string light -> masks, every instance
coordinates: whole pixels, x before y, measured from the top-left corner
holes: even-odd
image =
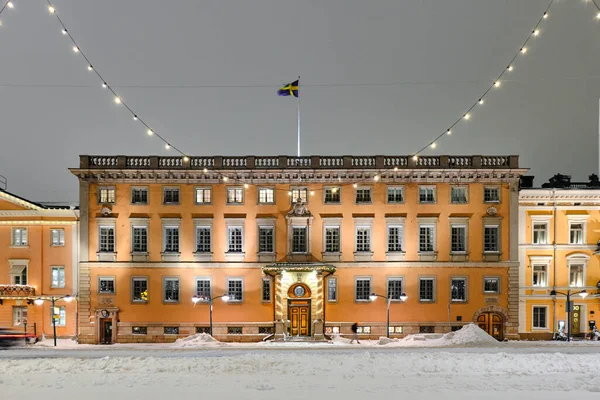
[[[600,12],[598,12],[596,16],[596,19],[600,19]]]
[[[526,47],[524,47],[520,49],[520,51],[522,54],[526,54],[528,50]]]
[[[376,182],[380,180],[380,176],[379,175],[375,175],[373,178],[375,182],[376,180]]]
[[[446,135],[451,135],[452,133],[451,129],[448,129],[446,133],[448,134]]]
[[[223,176],[222,178],[223,182],[227,182],[228,181],[228,177],[227,176]]]
[[[469,113],[467,113],[464,115],[464,119],[466,120],[470,120],[471,116]]]
[[[533,36],[537,36],[536,37],[540,34],[540,30],[538,29],[536,29],[532,32]]]
[[[171,144],[166,143],[165,145],[165,149],[169,150],[171,146],[169,145]]]
[[[437,146],[435,142],[434,142],[432,143],[431,144],[431,148],[436,148],[436,146]]]
[[[331,191],[333,194],[337,193],[337,190],[339,190],[335,187],[331,189]]]
[[[73,48],[72,48],[75,53],[78,53],[80,51],[78,47],[77,46],[73,46]]]
[[[107,88],[108,86],[105,81],[102,85],[102,88]]]
[[[153,135],[153,131],[150,129],[147,130],[147,135],[152,136]]]
[[[513,69],[514,69],[512,65],[509,65],[507,68],[507,70],[510,71],[508,72],[513,71]]]
[[[548,13],[546,12],[545,11],[542,18],[545,19],[549,18],[548,17]]]
[[[497,88],[501,86],[501,85],[500,81],[495,81],[493,85],[493,86]]]
[[[114,101],[116,104],[121,104],[122,102],[120,98],[118,97],[116,97],[115,96]]]
[[[311,190],[310,193],[311,196],[314,196],[315,195],[315,191],[313,190]]]
[[[54,14],[56,10],[55,9],[54,7],[50,5],[49,7],[48,5],[48,9],[51,14]]]
[[[87,71],[92,71],[93,69],[94,68],[90,65],[88,65],[87,69],[89,70]]]
[[[357,182],[356,184],[355,182],[353,185],[354,188],[357,188],[358,186]]]
[[[394,167],[394,171],[397,172],[398,171],[398,167],[396,167],[398,166]]]
[[[484,100],[483,99],[479,99],[478,103],[479,105],[483,105],[484,104]]]
[[[68,30],[64,29],[60,32],[64,35],[67,35],[67,31]]]
[[[203,174],[204,172],[206,174],[208,171],[207,167],[206,169],[205,167],[203,170]]]
[[[418,160],[418,156],[416,155],[415,155],[412,157],[413,161],[417,161]]]
[[[137,115],[134,115],[133,118],[134,121],[137,121],[138,120]]]
[[[248,189],[249,188],[249,184],[245,183],[244,186],[245,189]]]
[[[6,4],[7,7],[11,9],[15,9],[13,8],[15,7],[13,2],[9,1]]]
[[[185,162],[189,161],[189,157],[187,155],[183,157],[183,159]]]

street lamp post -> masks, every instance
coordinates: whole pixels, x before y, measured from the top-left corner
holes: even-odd
[[[194,307],[199,301],[208,301],[210,313],[209,311],[209,333],[212,338],[213,334],[213,317],[212,319],[213,311],[213,301],[221,297],[224,302],[229,301],[230,295],[226,293],[222,295],[213,297],[202,297],[195,295],[192,298],[192,302],[194,303]]]
[[[557,292],[556,290],[552,290],[549,294],[555,299],[558,294],[566,296],[567,326],[568,333],[567,334],[567,341],[570,342],[571,336],[571,312],[572,308],[571,299],[571,295],[575,295],[579,294],[584,299],[588,294],[586,290],[584,290],[575,293],[571,293],[571,290],[568,290],[567,293]]]
[[[56,321],[55,308],[55,302],[62,299],[68,303],[72,301],[74,297],[70,295],[60,297],[56,297],[52,296],[50,299],[38,298],[33,302],[37,305],[42,305],[46,301],[51,301],[52,313],[53,335],[54,346],[57,347]]]
[[[379,294],[373,293],[369,296],[371,302],[375,301],[378,297],[380,297],[386,300],[387,304],[387,318],[386,331],[386,335],[389,339],[390,335],[389,331],[390,329],[390,307],[392,299],[392,297],[390,296],[384,296]],[[403,291],[398,299],[402,301],[402,302],[406,301],[407,297],[407,296]]]

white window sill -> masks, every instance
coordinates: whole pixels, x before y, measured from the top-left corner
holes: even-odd
[[[386,253],[386,261],[403,261],[405,258],[405,252],[403,251],[389,251],[387,252]]]
[[[323,252],[322,255],[322,261],[325,262],[339,262],[341,259],[341,252]]]
[[[276,260],[276,254],[273,252],[261,252],[257,253],[257,258],[259,262],[275,262]]]
[[[229,252],[225,253],[225,258],[227,262],[243,262],[245,258],[245,253],[243,252]]]
[[[372,261],[373,256],[373,252],[372,251],[368,251],[360,252],[362,251],[358,251],[354,252],[354,261],[357,262],[368,262]]]
[[[212,252],[195,252],[194,255],[194,260],[197,262],[211,262],[212,260]]]
[[[163,252],[161,253],[162,261],[165,262],[178,262],[180,259],[181,253],[179,252]]]
[[[418,255],[419,257],[419,261],[437,261],[437,252],[433,251],[434,252],[419,252]]]
[[[115,262],[116,260],[116,252],[98,252],[97,255],[97,261],[111,262]]]
[[[15,249],[28,249],[29,247],[29,245],[12,245],[8,248]]]
[[[548,328],[542,328],[532,327],[532,331],[541,332],[550,332],[550,329]]]

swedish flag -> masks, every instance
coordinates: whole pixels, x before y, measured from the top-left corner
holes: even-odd
[[[291,83],[289,83],[283,86],[279,89],[278,94],[280,96],[293,96],[297,98],[299,97],[299,79]]]

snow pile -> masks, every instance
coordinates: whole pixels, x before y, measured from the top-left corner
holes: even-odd
[[[199,333],[183,338],[177,339],[172,345],[172,347],[182,348],[197,347],[218,346],[223,344],[219,342],[214,338],[210,335],[205,333]]]
[[[382,337],[377,342],[378,345],[386,345],[392,347],[436,347],[459,346],[475,346],[498,345],[498,341],[492,337],[476,325],[471,323],[462,327],[460,330],[442,335],[427,335],[421,334],[409,335],[402,339]]]
[[[351,344],[351,339],[345,338],[338,334],[334,334],[329,342],[336,345],[347,345]]]

